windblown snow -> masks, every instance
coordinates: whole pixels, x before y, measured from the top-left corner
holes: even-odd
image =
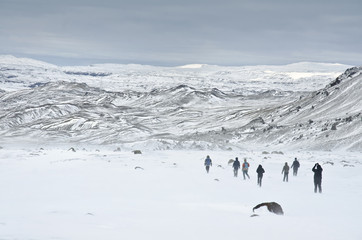
[[[62,239],[71,240],[128,239],[189,240],[209,239],[296,239],[360,240],[362,235],[360,226],[362,189],[361,167],[362,131],[361,67],[321,63],[299,63],[282,66],[255,66],[229,67],[198,64],[175,67],[106,64],[62,67],[30,59],[0,55],[0,239]],[[250,162],[249,179],[243,180],[241,172],[236,179],[229,161],[236,158]],[[297,177],[289,175],[289,182],[283,182],[281,172],[285,162],[291,164],[296,156],[301,164]],[[323,167],[322,194],[314,193],[312,168],[317,161]],[[284,216],[275,215],[262,208],[253,213],[252,208],[263,202],[276,202],[283,207]],[[255,170],[260,163],[265,169],[262,187],[257,186]],[[204,168],[204,158],[209,154],[213,162],[209,175]]]
[[[70,240],[87,239],[91,240],[106,239],[110,240],[125,239],[196,240],[201,239],[215,240],[220,239],[281,239],[292,238],[296,240],[315,239],[339,240],[347,238],[351,240],[359,240],[362,235],[360,226],[362,189],[361,172],[361,153],[323,152],[294,152],[276,153],[257,151],[145,151],[135,156],[132,152],[91,148],[78,149],[74,152],[58,146],[42,149],[31,149],[27,146],[18,146],[18,148],[5,148],[0,151],[0,239],[8,240],[13,239],[63,239]],[[238,178],[233,177],[233,169],[226,163],[237,156],[241,159],[247,158],[250,164],[249,179],[243,180],[240,172]],[[282,181],[281,171],[285,162],[291,163],[294,157],[298,157],[301,166],[296,177],[289,175],[289,183]],[[312,166],[318,161],[323,168],[322,194],[314,193]],[[270,213],[264,208],[252,211],[257,204],[272,201],[279,203],[283,207],[284,217]],[[257,186],[255,169],[261,163],[265,170],[262,187]],[[214,160],[210,173],[206,174],[203,163],[207,153]],[[249,217],[257,213],[258,217]]]

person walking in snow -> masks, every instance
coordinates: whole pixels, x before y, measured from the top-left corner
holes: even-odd
[[[319,191],[319,193],[322,193],[321,182],[322,184],[322,172],[323,170],[321,166],[317,163],[316,163],[312,169],[312,170],[314,173],[314,190],[315,194],[317,191],[317,187]]]
[[[291,167],[293,170],[293,176],[297,176],[298,170],[298,169],[300,166],[300,164],[298,160],[297,159],[296,157],[291,166]]]
[[[244,159],[244,163],[242,165],[242,169],[244,180],[246,179],[245,175],[246,176],[250,179],[250,176],[248,174],[248,170],[250,166],[250,165],[247,161],[245,157]]]
[[[206,172],[209,173],[210,166],[212,166],[212,161],[210,157],[209,156],[208,154],[205,160],[204,164],[206,168]]]
[[[237,177],[238,175],[238,171],[240,168],[240,163],[238,159],[238,157],[236,157],[234,162],[233,163],[233,167],[234,177]]]
[[[287,162],[285,162],[285,164],[282,170],[282,174],[284,173],[283,181],[286,182],[284,181],[288,182],[288,178],[289,170],[290,169]]]
[[[262,166],[263,165],[259,165],[256,171],[257,173],[257,183],[261,188],[263,175],[265,172],[265,171]]]

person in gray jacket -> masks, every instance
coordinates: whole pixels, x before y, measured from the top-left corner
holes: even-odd
[[[290,169],[287,162],[285,162],[285,164],[282,170],[282,174],[284,173],[283,181],[286,182],[284,181],[288,182],[288,178],[289,170]]]

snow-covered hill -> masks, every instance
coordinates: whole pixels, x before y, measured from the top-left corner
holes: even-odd
[[[316,149],[326,149],[330,150],[343,148],[353,150],[362,150],[362,67],[358,67],[348,69],[348,70],[329,84],[324,88],[301,97],[300,99],[294,102],[280,106],[267,114],[263,114],[264,121],[268,123],[268,128],[263,127],[255,130],[255,134],[249,134],[249,137],[260,140],[265,143],[276,145],[294,145],[301,148]]]
[[[337,64],[303,63],[278,66],[227,67],[204,65],[191,65],[173,68],[133,65],[106,64],[78,67],[60,67],[28,59],[20,59],[9,56],[0,56],[0,89],[4,90],[0,95],[0,144],[19,142],[42,144],[50,143],[67,144],[112,144],[128,148],[169,149],[222,149],[251,148],[260,144],[278,148],[288,147],[334,149],[339,148],[361,150],[361,79],[361,68],[352,68],[336,79],[348,66]]]

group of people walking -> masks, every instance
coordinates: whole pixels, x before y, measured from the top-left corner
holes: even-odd
[[[294,169],[293,170],[293,175],[296,176],[297,176],[298,170],[300,166],[300,164],[296,157],[291,166],[292,167],[289,167],[287,161],[285,164],[282,170],[282,174],[284,174],[283,179],[283,181],[288,182],[288,177],[290,168]]]
[[[248,174],[249,166],[250,166],[246,159],[244,159],[244,161],[242,165],[240,163],[237,157],[236,156],[235,162],[234,160],[233,165],[234,177],[237,177],[238,176],[238,172],[241,166],[242,169],[244,181],[246,179],[246,175],[250,180],[250,176]]]
[[[237,156],[233,162],[233,169],[234,177],[238,177],[238,172],[241,167],[243,174],[244,181],[246,178],[246,176],[250,179],[248,172],[250,165],[247,161],[246,157],[242,165],[241,165],[239,159],[238,161],[238,157]],[[317,192],[317,188],[320,194],[322,191],[321,185],[322,177],[322,172],[323,170],[321,166],[317,163],[316,163],[312,169],[314,173],[314,192]],[[298,170],[300,166],[300,164],[296,157],[290,167],[286,161],[282,169],[283,179],[284,182],[288,182],[289,171],[291,167],[293,170],[293,175],[297,177]],[[260,163],[256,171],[257,173],[257,184],[261,187],[262,185],[262,181],[263,175],[265,171]],[[206,168],[207,173],[209,173],[210,166],[212,166],[212,162],[211,157],[207,156],[204,164]]]

